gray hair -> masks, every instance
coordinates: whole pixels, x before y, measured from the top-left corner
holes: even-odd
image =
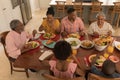
[[[12,20],[10,23],[10,27],[12,30],[16,30],[15,29],[18,25],[20,22],[19,20],[15,19],[16,20]]]
[[[98,16],[103,16],[105,20],[106,18],[106,17],[104,13],[103,12],[99,12],[98,14],[97,12],[96,18],[98,18]]]

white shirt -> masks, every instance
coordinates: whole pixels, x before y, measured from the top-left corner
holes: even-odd
[[[98,32],[100,36],[101,35],[104,35],[102,34],[106,35],[108,31],[112,31],[112,36],[114,32],[114,30],[110,24],[106,22],[105,21],[102,28],[98,27],[97,22],[97,21],[94,22],[89,26],[88,32],[89,34],[93,34],[94,32]]]

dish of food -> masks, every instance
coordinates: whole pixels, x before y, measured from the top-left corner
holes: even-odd
[[[108,58],[113,62],[116,63],[120,61],[118,57],[114,55],[112,55]]]
[[[81,47],[86,48],[84,49],[89,49],[93,47],[94,47],[94,43],[92,41],[88,40],[84,40],[82,41],[81,42]]]
[[[56,35],[52,33],[47,33],[43,34],[43,36],[46,40],[47,39],[55,38]]]
[[[101,55],[102,56],[99,56],[95,63],[96,66],[101,67],[103,63],[106,59],[106,58]],[[92,61],[92,59],[93,61],[96,56],[96,54],[93,55],[89,56],[89,59],[88,59],[91,64]]]
[[[118,41],[114,41],[114,44],[117,49],[120,50],[120,42]]]
[[[81,43],[79,39],[77,38],[66,38],[65,40],[69,43],[71,44],[72,49],[78,49],[79,48]]]
[[[40,46],[39,42],[35,41],[31,41],[26,44],[30,44],[32,48],[33,49],[38,47],[39,46]]]
[[[77,38],[79,39],[80,37],[81,36],[77,33],[71,33],[73,34],[69,34],[68,37]]]
[[[49,48],[54,48],[54,47],[56,43],[57,42],[55,42],[51,40],[43,40],[42,43],[43,45]]]

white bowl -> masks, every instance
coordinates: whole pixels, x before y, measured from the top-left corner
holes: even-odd
[[[103,51],[107,46],[108,45],[100,46],[95,44],[95,46],[96,50],[101,51]]]

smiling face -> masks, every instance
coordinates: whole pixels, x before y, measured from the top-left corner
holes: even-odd
[[[72,21],[70,20],[74,21],[77,15],[75,10],[74,12],[73,12],[69,14],[68,15],[69,20]]]
[[[49,14],[48,13],[47,18],[48,22],[52,22],[54,18],[53,15]]]
[[[98,25],[103,25],[105,20],[105,17],[101,15],[100,14],[97,18],[97,21]]]
[[[15,29],[16,32],[20,33],[24,31],[24,26],[20,21],[17,25],[17,27]]]

